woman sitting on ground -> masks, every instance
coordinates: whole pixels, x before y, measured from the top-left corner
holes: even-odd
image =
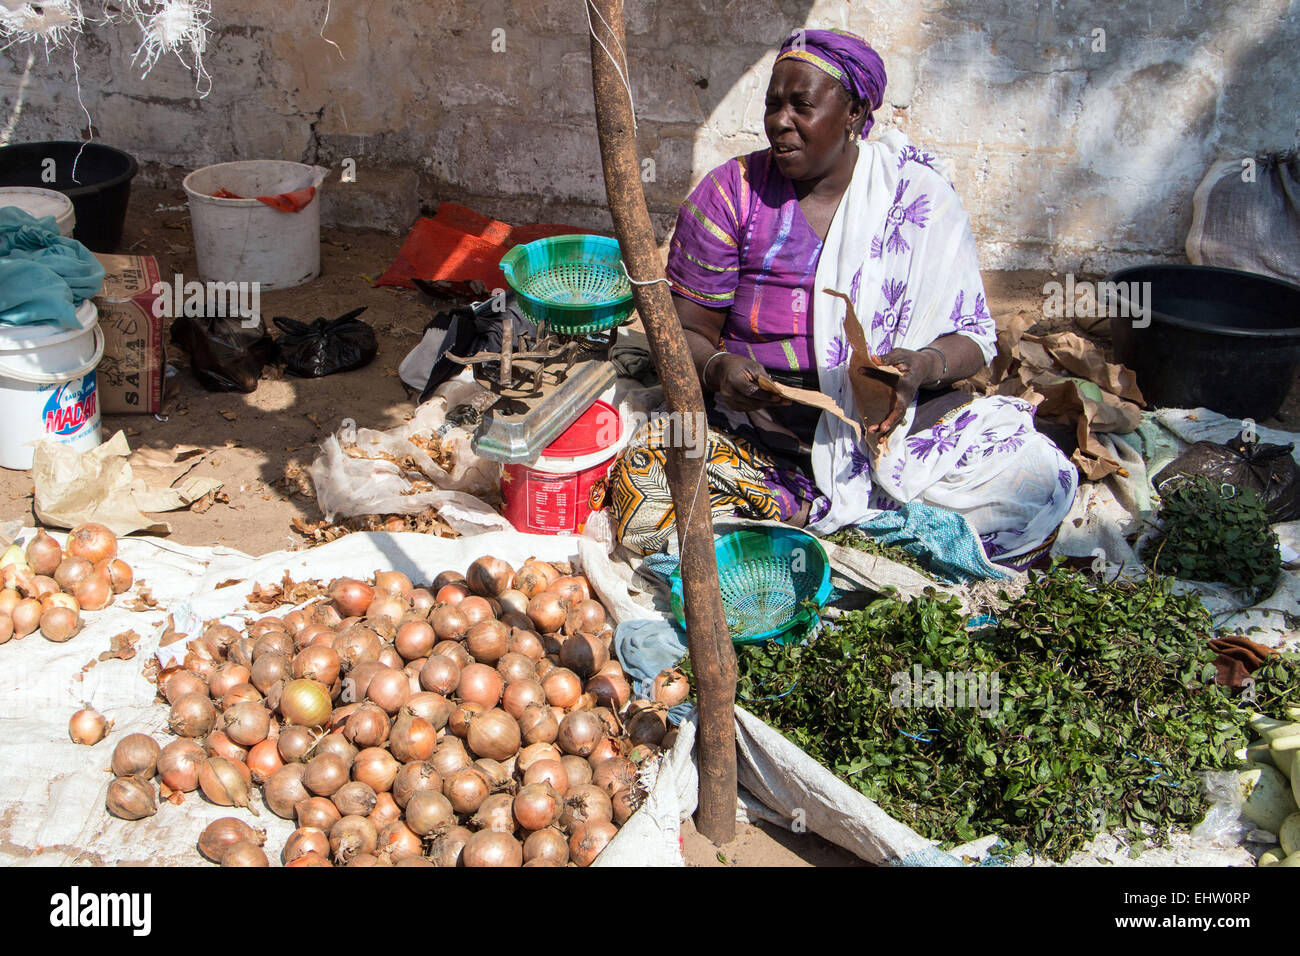
[[[995,327],[986,304],[969,219],[949,183],[934,169],[935,159],[894,130],[862,143],[883,100],[886,78],[880,57],[860,37],[839,31],[798,31],[781,47],[766,94],[765,128],[771,148],[733,159],[708,174],[681,207],[666,266],[675,302],[709,406],[708,478],[713,513],[784,521],[821,534],[866,522],[879,513],[916,500],[961,514],[994,560],[1021,567],[1047,551],[1076,493],[1076,469],[1049,439],[1035,431],[1032,406],[1022,400],[999,396],[976,398],[951,386],[979,371],[995,354]],[[676,525],[664,469],[666,424],[652,422],[636,435],[611,472],[611,509],[620,541],[642,554],[664,549]],[[827,394],[850,416],[855,416],[845,329],[846,303],[826,290],[844,293],[852,301],[873,355],[901,370],[888,416],[859,440],[848,423],[804,405],[787,403],[758,385],[760,378]]]

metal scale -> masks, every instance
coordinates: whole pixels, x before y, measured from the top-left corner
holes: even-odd
[[[471,447],[482,457],[510,464],[531,463],[614,383],[617,372],[610,358],[619,328],[633,312],[631,285],[616,240],[594,235],[566,235],[513,247],[501,261],[501,268],[524,315],[532,321],[535,330],[516,337],[513,318],[502,312],[501,350],[450,359],[473,368],[475,381],[487,394],[479,396],[462,424],[466,427],[478,424]]]

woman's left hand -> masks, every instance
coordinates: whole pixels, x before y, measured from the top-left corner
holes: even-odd
[[[922,384],[934,381],[938,376],[937,360],[933,352],[923,352],[906,349],[895,349],[877,359],[881,364],[894,366],[903,370],[903,374],[897,381],[889,413],[881,423],[868,428],[868,432],[881,435],[888,435],[903,417],[915,398]]]

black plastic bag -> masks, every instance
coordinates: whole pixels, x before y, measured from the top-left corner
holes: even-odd
[[[174,321],[170,335],[171,341],[189,354],[192,368],[201,385],[209,391],[250,393],[256,389],[264,366],[276,359],[276,345],[259,318],[250,327],[245,325],[249,320],[239,317],[199,317],[181,316]]]
[[[368,365],[377,355],[378,345],[373,329],[356,317],[366,310],[361,307],[332,320],[318,318],[310,325],[283,317],[276,317],[273,322],[284,333],[277,341],[282,362],[290,373],[303,377],[320,377],[338,372],[354,370]]]
[[[1294,445],[1261,444],[1243,439],[1243,432],[1227,445],[1207,441],[1195,443],[1156,476],[1154,483],[1157,493],[1165,483],[1180,476],[1204,476],[1218,483],[1256,490],[1263,499],[1270,523],[1290,521],[1300,517],[1300,471],[1292,456]]]

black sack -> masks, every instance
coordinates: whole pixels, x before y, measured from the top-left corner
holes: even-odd
[[[1184,476],[1204,476],[1218,483],[1240,488],[1251,488],[1261,495],[1270,523],[1284,522],[1300,518],[1300,472],[1292,455],[1294,444],[1280,445],[1246,441],[1241,433],[1232,442],[1225,444],[1203,441],[1192,445],[1158,474],[1153,482],[1158,493],[1169,480]]]
[[[277,341],[281,360],[289,373],[302,377],[320,377],[338,372],[354,370],[368,365],[377,355],[378,347],[373,328],[356,317],[366,310],[364,306],[331,320],[319,318],[309,325],[289,318],[277,317],[273,321],[284,334]]]
[[[249,320],[239,317],[199,317],[181,316],[174,321],[170,334],[171,342],[189,354],[193,372],[202,386],[209,391],[251,393],[256,389],[265,365],[276,360],[276,346],[259,317],[250,325],[245,325]]]
[[[535,336],[537,332],[536,324],[520,309],[513,292],[507,292],[504,313],[497,311],[495,298],[438,314],[426,325],[426,332],[445,330],[427,381],[418,403],[427,402],[439,385],[459,374],[466,367],[447,358],[448,353],[465,358],[482,351],[499,353],[501,348],[503,319],[513,324],[514,351],[522,351],[520,343],[525,336]]]

